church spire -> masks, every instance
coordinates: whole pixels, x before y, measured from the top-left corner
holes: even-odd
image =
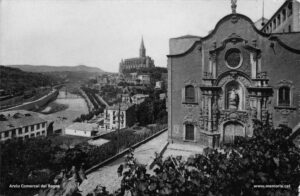
[[[143,36],[142,38],[140,48],[140,57],[146,57],[146,50],[144,45]]]

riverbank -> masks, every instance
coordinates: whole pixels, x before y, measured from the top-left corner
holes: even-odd
[[[45,114],[50,114],[55,113],[60,111],[65,110],[68,108],[68,105],[64,104],[60,104],[53,102],[52,102],[42,110],[39,112]]]
[[[50,103],[40,112],[46,120],[49,120],[54,121],[53,128],[53,130],[63,130],[68,126],[72,124],[75,119],[83,114],[87,114],[89,111],[87,105],[87,104],[84,99],[80,96],[67,92],[63,90],[60,90],[57,97],[54,101]],[[53,111],[54,112],[49,112],[49,111]]]
[[[53,100],[55,100],[59,93],[58,94],[58,90],[52,90],[51,92],[44,96],[36,100],[28,102],[26,102],[22,104],[12,107],[1,110],[0,111],[1,112],[3,112],[13,110],[36,110],[45,105]]]

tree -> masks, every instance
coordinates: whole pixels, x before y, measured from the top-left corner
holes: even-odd
[[[249,139],[241,138],[234,144],[225,146],[223,151],[208,148],[204,149],[203,153],[190,157],[186,160],[179,156],[175,157],[170,156],[164,160],[157,154],[156,154],[154,174],[151,175],[146,172],[145,166],[137,163],[132,155],[125,161],[123,172],[123,178],[119,192],[111,195],[123,195],[129,191],[133,195],[145,196],[152,195],[186,195],[190,196],[207,195],[211,196],[244,195],[296,195],[300,182],[300,153],[291,140],[285,138],[292,132],[289,128],[282,126],[277,129],[267,126],[257,125],[255,132],[254,137]],[[285,185],[285,187],[277,188],[268,188],[260,189],[255,185]],[[109,195],[109,194],[103,192],[102,196]]]

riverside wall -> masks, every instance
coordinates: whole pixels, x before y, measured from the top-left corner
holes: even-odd
[[[0,110],[0,112],[3,112],[13,110],[32,110],[37,109],[43,106],[49,102],[55,99],[56,99],[57,96],[59,92],[58,90],[53,90],[48,94],[44,96],[39,99],[30,102],[26,102],[20,105],[15,106],[10,108],[5,108],[7,109]]]

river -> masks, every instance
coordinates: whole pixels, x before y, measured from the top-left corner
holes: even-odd
[[[43,118],[46,118],[46,120],[50,120],[54,121],[54,130],[64,129],[66,127],[73,123],[73,119],[74,120],[78,117],[83,114],[87,114],[89,112],[87,104],[84,99],[80,96],[71,93],[65,90],[65,88],[62,88],[59,92],[58,97],[52,102],[47,105],[41,112],[43,114]],[[61,108],[57,111],[49,113],[47,113],[55,108]]]

